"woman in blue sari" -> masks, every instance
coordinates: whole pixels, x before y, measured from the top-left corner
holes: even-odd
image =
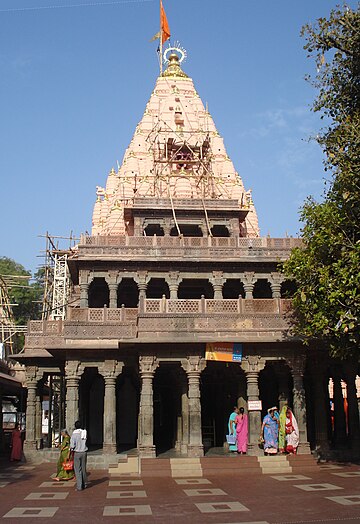
[[[262,427],[262,432],[264,440],[264,451],[265,455],[273,455],[277,454],[278,450],[279,421],[278,417],[276,415],[276,407],[268,409],[268,414],[264,417]]]
[[[228,434],[236,436],[236,425],[235,420],[237,416],[239,413],[239,409],[235,406],[234,409],[229,418],[228,425]],[[233,452],[237,452],[237,445],[235,441],[235,444],[229,444],[229,451]]]

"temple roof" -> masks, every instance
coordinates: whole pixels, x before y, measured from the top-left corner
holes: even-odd
[[[124,211],[132,207],[135,199],[166,199],[170,199],[172,206],[176,207],[176,201],[180,199],[195,199],[201,201],[203,205],[212,200],[236,200],[245,220],[243,229],[248,237],[259,236],[258,220],[251,196],[251,191],[246,191],[242,181],[226,151],[223,140],[217,130],[213,120],[196,91],[192,79],[188,77],[181,67],[182,57],[173,51],[168,57],[166,70],[158,78],[154,89],[146,106],[145,111],[125,152],[122,163],[117,172],[113,168],[109,173],[105,188],[97,186],[97,196],[93,216],[92,235],[128,235],[127,224],[128,216]]]

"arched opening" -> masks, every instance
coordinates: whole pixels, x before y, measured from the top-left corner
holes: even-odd
[[[161,362],[159,367],[156,371],[154,379],[154,444],[156,448],[156,453],[160,454],[176,447],[180,449],[181,443],[183,439],[182,429],[183,425],[181,420],[182,412],[182,394],[183,386],[186,382],[185,374],[181,368],[179,363],[173,363]]]
[[[147,286],[146,295],[147,298],[162,298],[163,294],[168,299],[170,298],[170,294],[169,287],[164,278],[151,278]]]
[[[230,236],[229,229],[224,225],[215,225],[211,227],[211,232],[213,237],[228,237]]]
[[[89,287],[88,296],[88,300],[89,308],[103,308],[104,306],[109,307],[109,289],[107,283],[103,277],[94,278]]]
[[[199,225],[183,224],[179,224],[180,233],[185,237],[202,237],[203,235],[202,231]],[[170,236],[178,236],[178,231],[176,227],[175,226],[171,229],[170,234]]]
[[[161,224],[148,224],[144,230],[145,237],[146,236],[155,236],[153,235],[160,236],[164,236],[164,229],[159,225]]]
[[[121,282],[118,287],[117,296],[117,307],[120,308],[123,304],[125,308],[137,308],[138,306],[139,293],[137,285],[133,278],[123,278]]]
[[[117,401],[116,418],[116,436],[118,452],[121,452],[136,448],[138,429],[139,400],[140,396],[140,386],[138,377],[132,368],[125,367],[119,376],[117,381],[116,392]]]
[[[80,420],[88,433],[87,442],[89,449],[97,449],[102,447],[103,443],[103,426],[104,404],[104,394],[105,390],[103,377],[98,373],[97,368],[86,368],[80,381],[79,394]]]
[[[275,406],[279,408],[279,391],[278,378],[275,369],[271,363],[267,362],[264,369],[259,373],[259,396],[262,401],[262,418],[267,414],[267,410],[272,407]]]
[[[222,290],[222,294],[224,299],[236,299],[240,296],[245,299],[245,292],[243,284],[239,279],[227,279],[223,286]]]
[[[178,290],[178,299],[200,299],[202,295],[208,299],[212,299],[214,296],[214,292],[213,288],[211,284],[208,280],[204,279],[184,279],[180,284]]]
[[[272,293],[271,286],[268,280],[266,279],[258,279],[255,284],[254,286],[253,293],[253,298],[256,299],[271,299],[272,297]]]
[[[202,428],[203,444],[206,452],[209,448],[216,447],[223,447],[228,431],[228,423],[230,415],[233,411],[234,406],[242,406],[246,408],[246,378],[244,373],[240,366],[236,363],[229,362],[216,362],[208,361],[206,369],[202,372],[201,381],[201,398]]]
[[[281,298],[289,298],[293,297],[297,289],[297,287],[295,281],[289,280],[285,280],[281,285]]]

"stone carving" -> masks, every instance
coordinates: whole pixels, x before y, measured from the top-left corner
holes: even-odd
[[[195,372],[200,374],[205,368],[206,366],[206,360],[200,356],[189,356],[185,359],[181,359],[181,365],[183,369],[184,369],[186,373],[193,373]]]
[[[149,373],[154,373],[158,366],[159,366],[159,362],[157,358],[155,356],[151,355],[147,356],[148,355],[141,355],[143,356],[139,356],[139,364],[140,374]]]
[[[248,355],[243,358],[242,363],[241,365],[245,372],[247,373],[251,372],[255,372],[257,373],[264,369],[266,362],[264,358],[258,355]]]
[[[116,379],[119,374],[121,374],[124,364],[123,362],[120,362],[116,360],[105,360],[102,365],[98,367],[98,371],[104,378],[106,382],[106,379],[112,379],[112,378]]]

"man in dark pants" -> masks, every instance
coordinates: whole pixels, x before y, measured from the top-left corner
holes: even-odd
[[[86,445],[87,435],[86,430],[81,428],[81,424],[80,421],[75,421],[75,429],[72,434],[70,443],[70,447],[74,454],[74,470],[76,478],[76,483],[77,485],[76,490],[79,491],[85,489],[87,486],[87,476],[86,472],[87,452],[88,449]]]

